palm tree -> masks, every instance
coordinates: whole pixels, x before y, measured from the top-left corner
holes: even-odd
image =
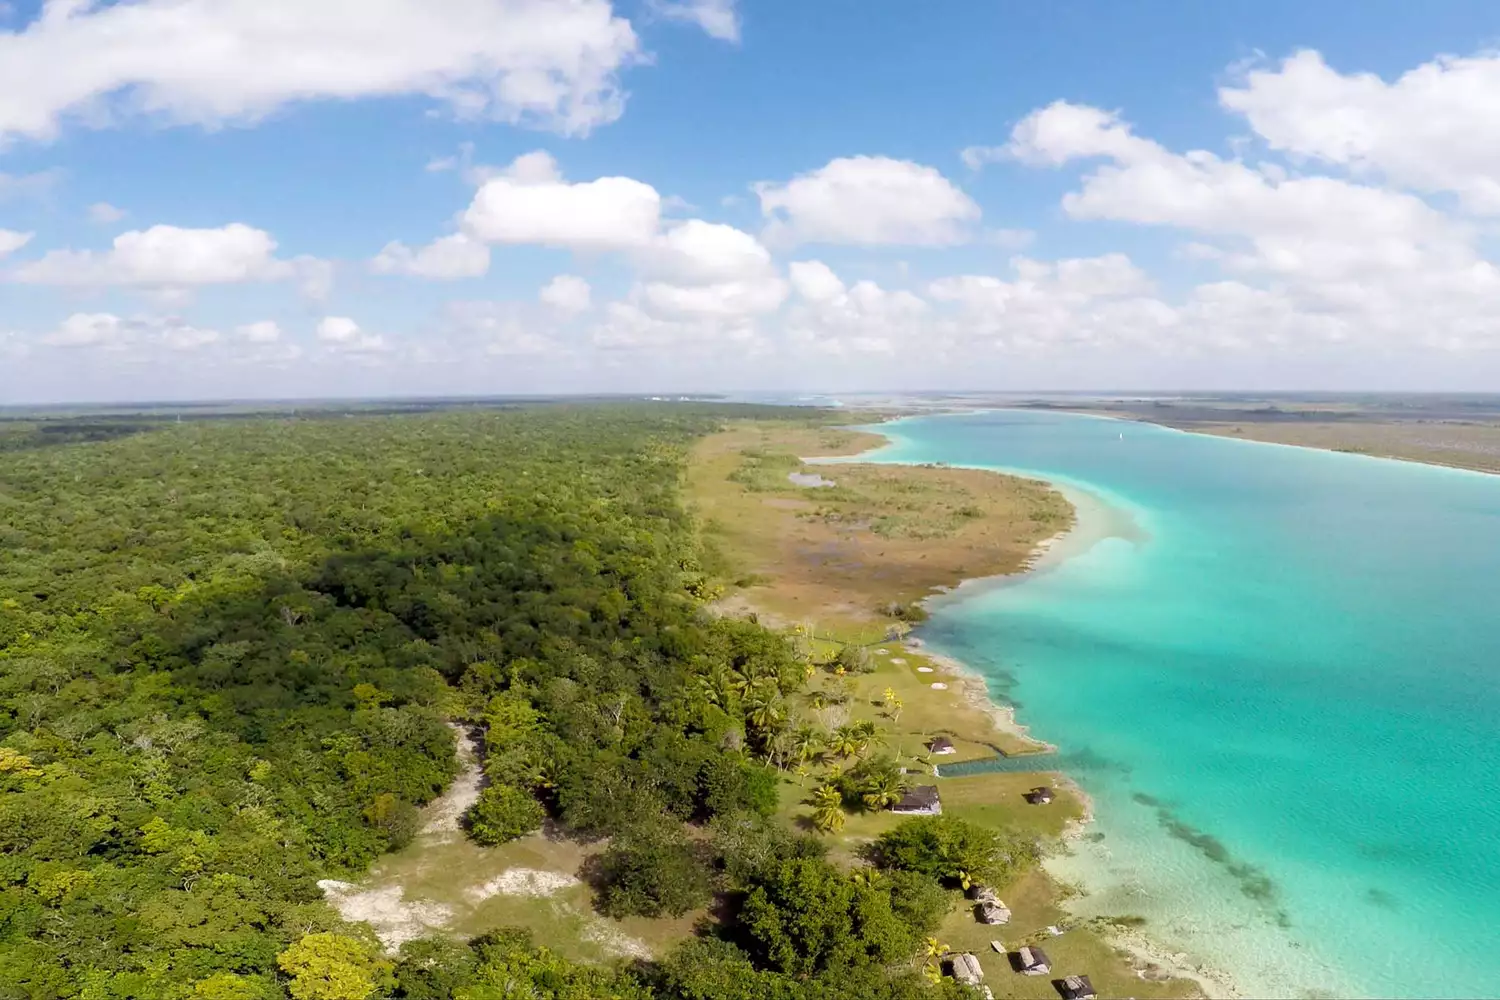
[[[924,940],[925,955],[926,961],[923,968],[924,975],[934,983],[941,982],[941,958],[951,950],[947,944],[942,943],[934,937],[929,937]]]
[[[842,829],[846,819],[842,805],[842,794],[838,788],[831,784],[826,784],[816,789],[812,798],[814,807],[813,824],[819,830],[826,833],[835,833]]]
[[[891,711],[893,722],[899,724],[900,717],[904,706],[901,699],[898,697],[892,699],[889,703],[889,707]]]
[[[900,802],[906,791],[906,783],[899,774],[886,772],[870,776],[863,784],[861,791],[861,799],[870,809],[878,811]]]
[[[784,710],[780,697],[774,694],[746,700],[747,719],[754,728],[761,731],[772,730],[784,717]]]
[[[839,726],[828,740],[828,748],[841,757],[845,759],[862,751],[867,744],[856,731],[855,726]]]
[[[871,888],[877,887],[885,883],[885,877],[881,871],[873,867],[863,867],[851,874],[851,878],[856,884]]]
[[[822,750],[823,740],[817,731],[809,727],[804,727],[797,730],[792,737],[790,748],[792,755],[801,763],[805,763],[814,759]]]

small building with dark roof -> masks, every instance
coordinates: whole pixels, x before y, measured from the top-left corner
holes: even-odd
[[[1051,972],[1050,960],[1039,946],[1029,945],[1020,947],[1017,954],[1019,962],[1019,971],[1027,975],[1045,975]]]
[[[951,738],[944,736],[937,736],[929,742],[928,747],[929,751],[935,755],[950,755],[956,753],[956,748]]]
[[[1027,802],[1034,805],[1040,805],[1047,804],[1053,801],[1054,793],[1051,787],[1047,786],[1038,786],[1028,791],[1024,796]]]
[[[1070,976],[1055,983],[1064,1000],[1095,1000],[1097,995],[1087,975],[1083,975]]]
[[[942,809],[937,786],[915,786],[909,790],[901,800],[891,807],[891,812],[920,815],[939,815]]]

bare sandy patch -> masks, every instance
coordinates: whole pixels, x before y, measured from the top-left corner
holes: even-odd
[[[513,868],[495,878],[466,890],[465,895],[476,903],[498,895],[536,897],[547,897],[581,884],[578,878],[564,873],[524,868]]]
[[[595,921],[584,930],[583,937],[613,955],[641,959],[650,959],[653,953],[650,947],[642,941],[627,934],[605,921]]]
[[[457,757],[462,769],[444,794],[427,806],[421,835],[446,840],[460,835],[463,815],[478,801],[484,782],[484,775],[478,752],[477,740],[466,727],[451,725],[457,736]]]
[[[443,904],[422,900],[405,901],[403,887],[399,885],[368,889],[337,880],[325,879],[317,883],[330,903],[346,921],[369,923],[387,952],[395,953],[404,943],[446,928],[453,915],[453,909]]]

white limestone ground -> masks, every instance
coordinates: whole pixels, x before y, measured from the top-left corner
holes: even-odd
[[[421,835],[445,841],[454,839],[461,834],[461,821],[464,814],[479,798],[483,785],[483,770],[479,758],[477,741],[467,729],[456,725],[451,725],[457,736],[457,758],[463,769],[442,796],[427,807],[427,821],[421,829]]]
[[[403,888],[399,885],[368,889],[362,889],[354,884],[328,879],[317,883],[329,901],[346,921],[369,923],[386,950],[392,953],[398,951],[402,944],[445,928],[454,915],[451,907],[439,903],[422,900],[405,901]]]
[[[573,876],[558,872],[524,868],[515,868],[507,870],[497,877],[467,890],[465,895],[476,903],[497,895],[511,895],[537,898],[551,896],[561,891],[581,884],[580,880]]]

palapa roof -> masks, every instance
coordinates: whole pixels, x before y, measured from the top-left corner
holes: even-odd
[[[1034,968],[1042,966],[1050,966],[1050,960],[1041,948],[1033,945],[1023,947],[1018,951],[1024,968]]]
[[[983,971],[976,956],[971,953],[963,953],[953,958],[952,963],[954,978],[962,982],[974,983],[983,979]]]
[[[982,901],[979,906],[981,919],[988,923],[998,923],[1007,921],[1011,915],[1011,911],[1000,902],[994,899]]]
[[[895,811],[911,811],[932,809],[940,805],[940,797],[936,786],[915,786],[909,790],[897,804],[891,808]]]
[[[1087,975],[1067,976],[1062,982],[1062,991],[1066,1000],[1086,1000],[1097,996]]]

